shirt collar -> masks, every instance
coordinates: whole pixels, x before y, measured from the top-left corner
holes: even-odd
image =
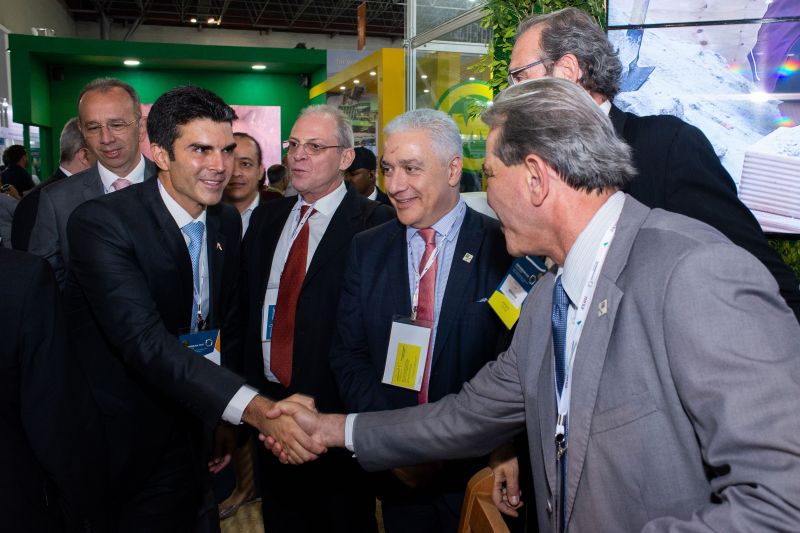
[[[119,176],[110,170],[106,168],[98,161],[97,164],[98,171],[105,191],[109,191],[112,187],[112,183],[121,177],[129,180],[131,184],[140,183],[144,181],[145,163],[144,156],[140,154],[140,160],[136,167],[126,176]]]
[[[258,207],[260,201],[260,197],[257,193],[254,199],[248,207],[247,207],[245,211],[252,211],[257,207]]]
[[[612,107],[610,100],[605,100],[603,103],[599,104],[599,106],[603,112],[608,116]]]
[[[367,198],[374,201],[375,200],[377,199],[378,189],[377,187],[374,187],[372,192]]]
[[[158,182],[159,193],[167,209],[179,228],[183,228],[187,224],[196,221],[202,221],[205,227],[206,221],[206,216],[207,210],[203,209],[200,215],[195,219],[182,207],[178,204],[166,190],[160,180],[156,178]]]
[[[580,299],[581,292],[589,277],[595,256],[605,233],[619,217],[625,202],[625,193],[618,191],[604,203],[578,237],[568,253],[563,266],[559,271],[562,276],[562,284],[573,305]]]
[[[340,182],[340,184],[335,190],[318,200],[313,204],[315,211],[316,211],[327,217],[331,217],[337,209],[346,194],[347,190],[344,182]],[[299,210],[302,205],[313,205],[306,202],[301,195],[298,195],[298,200],[292,210]]]
[[[62,166],[58,166],[62,173],[63,173],[68,177],[72,175],[73,173],[69,171]]]
[[[446,214],[431,226],[435,230],[438,235],[443,235],[450,243],[455,237],[457,232],[451,230],[456,227],[460,227],[460,224],[463,220],[466,208],[465,202],[459,197],[457,204]],[[419,229],[408,226],[406,236],[408,243],[413,237],[418,234]]]

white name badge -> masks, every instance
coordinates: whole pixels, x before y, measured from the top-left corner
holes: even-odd
[[[179,336],[179,340],[183,345],[216,364],[221,365],[221,351],[220,330],[218,329],[200,331]]]
[[[417,391],[421,390],[427,359],[428,350],[431,338],[432,325],[421,321],[413,321],[409,318],[396,318],[392,324],[383,379],[383,383]]]

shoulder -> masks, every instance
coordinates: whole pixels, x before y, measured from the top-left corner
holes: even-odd
[[[252,213],[248,228],[248,233],[254,228],[260,228],[273,225],[277,220],[285,221],[289,213],[297,200],[297,196],[284,197],[276,198],[264,203],[261,203]],[[282,229],[278,227],[278,232]]]
[[[405,226],[399,223],[398,219],[392,218],[392,219],[369,228],[357,234],[354,238],[358,243],[368,245],[380,243],[386,243],[405,230]]]
[[[342,203],[348,202],[364,215],[364,220],[367,227],[372,227],[395,218],[395,212],[393,208],[385,204],[371,200],[358,194],[353,191],[349,191]]]
[[[30,284],[30,280],[40,279],[41,278],[54,280],[51,269],[46,260],[36,255],[0,247],[0,266],[6,280],[13,280],[15,285],[22,282],[26,286]]]
[[[213,206],[209,206],[207,212],[207,217],[213,217],[219,220],[223,232],[232,234],[241,231],[241,216],[237,210],[231,206],[223,203],[219,203]]]
[[[49,197],[55,200],[67,197],[71,197],[79,193],[86,184],[95,180],[99,185],[100,179],[96,166],[55,181],[44,184],[40,190],[42,197]]]

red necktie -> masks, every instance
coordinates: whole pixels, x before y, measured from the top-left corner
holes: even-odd
[[[281,276],[274,318],[274,324],[272,334],[270,357],[270,369],[284,387],[290,387],[293,357],[293,342],[297,302],[306,272],[309,232],[309,220],[316,210],[312,210],[311,214],[297,235],[292,245]],[[302,220],[309,206],[303,205],[300,212],[300,220]]]
[[[428,271],[421,279],[419,283],[419,292],[416,319],[420,321],[429,322],[432,326],[434,319],[436,275],[438,264],[438,254]],[[436,231],[432,228],[427,228],[417,231],[425,242],[425,250],[419,266],[419,270],[421,274],[436,246]],[[428,403],[428,385],[430,368],[431,348],[434,340],[431,336],[426,356],[426,362],[421,389],[418,394],[418,404]],[[431,326],[431,335],[433,335],[433,330]]]

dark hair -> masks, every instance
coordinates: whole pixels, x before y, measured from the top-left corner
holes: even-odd
[[[540,45],[544,55],[554,61],[568,54],[573,54],[577,59],[583,74],[579,82],[585,90],[601,94],[611,101],[619,91],[619,85],[622,72],[622,66],[617,52],[609,42],[606,35],[594,19],[583,10],[571,6],[557,11],[545,14],[535,14],[528,17],[520,23],[517,29],[517,38],[535,26],[541,26]],[[547,70],[550,75],[552,66]]]
[[[281,164],[273,164],[268,168],[266,172],[268,180],[270,184],[274,184],[279,182],[284,179],[287,173],[287,169]]]
[[[257,157],[257,161],[259,165],[263,165],[262,156],[262,150],[260,145],[258,141],[254,137],[247,133],[243,132],[233,132],[234,137],[240,137],[248,139],[254,143],[256,149]]]
[[[139,96],[135,89],[129,84],[118,79],[107,77],[105,78],[98,78],[93,80],[83,87],[78,98],[78,105],[86,93],[92,91],[97,91],[102,93],[106,93],[115,88],[119,88],[125,90],[132,100],[134,115],[138,122],[141,118],[141,104]]]
[[[12,145],[4,150],[2,157],[3,164],[7,166],[15,165],[25,156],[27,152],[24,146],[20,145]]]
[[[161,95],[151,107],[147,120],[147,132],[151,142],[167,150],[170,158],[174,160],[174,143],[179,136],[178,127],[199,119],[209,119],[215,122],[223,122],[232,123],[237,117],[235,111],[218,96],[212,92],[196,86],[178,86]]]

